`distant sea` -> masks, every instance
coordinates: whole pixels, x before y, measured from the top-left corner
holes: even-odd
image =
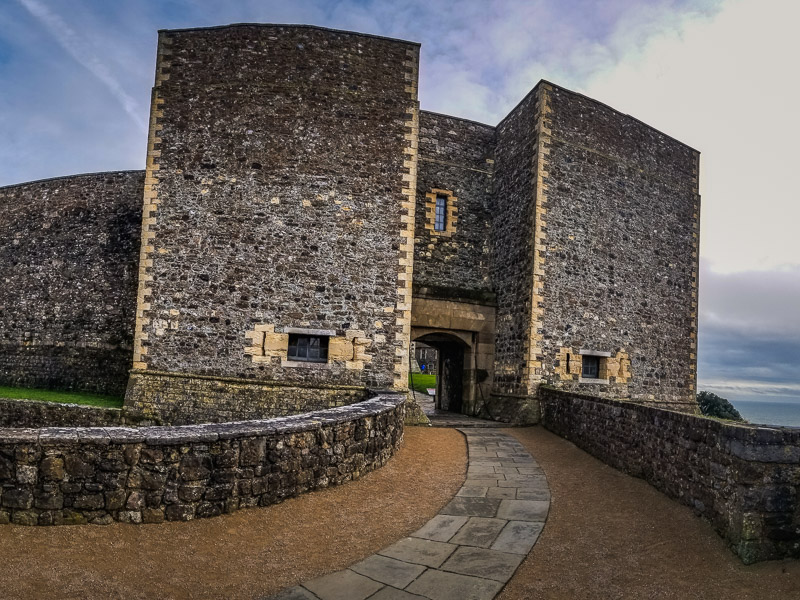
[[[731,400],[731,404],[738,410],[744,419],[754,424],[776,425],[800,427],[800,402],[785,401],[787,402]]]

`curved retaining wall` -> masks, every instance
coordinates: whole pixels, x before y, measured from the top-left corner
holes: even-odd
[[[0,523],[40,525],[125,522],[148,523],[216,516],[246,507],[270,505],[297,494],[354,479],[385,464],[403,440],[404,395],[384,394],[356,404],[303,415],[266,420],[170,427],[96,427],[82,428],[0,429]]]
[[[609,400],[541,387],[539,391],[544,426],[615,468],[642,478],[667,495],[691,507],[699,514],[708,519],[745,563],[800,556],[800,428],[771,427],[731,424],[712,419],[632,403]]]

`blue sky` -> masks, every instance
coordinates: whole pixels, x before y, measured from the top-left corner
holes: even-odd
[[[485,1],[403,0],[328,1],[318,0],[118,0],[0,0],[0,185],[81,172],[143,168],[150,89],[153,83],[157,29],[217,25],[238,22],[307,23],[421,41],[420,99],[423,108],[495,124],[541,78],[590,95],[634,116],[702,151],[702,197],[699,386],[733,398],[800,398],[800,234],[800,198],[794,175],[800,160],[800,112],[795,108],[800,91],[800,41],[794,30],[800,19],[800,3],[777,0],[504,0]]]

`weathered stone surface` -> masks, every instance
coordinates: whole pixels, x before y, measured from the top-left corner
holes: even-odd
[[[501,582],[437,570],[428,570],[408,586],[407,591],[421,595],[432,600],[451,600],[468,598],[472,600],[492,600],[504,586]]]
[[[27,489],[15,488],[8,488],[3,491],[2,498],[2,506],[10,508],[21,509],[29,509],[33,504],[33,495],[31,491]]]
[[[499,507],[497,511],[497,517],[502,519],[543,522],[546,520],[550,504],[550,501],[521,500],[511,499],[502,499]]]
[[[383,584],[358,574],[348,569],[323,576],[302,584],[322,600],[364,600],[383,587]]]
[[[695,410],[695,363],[697,324],[697,244],[699,228],[698,152],[644,124],[595,101],[550,85],[545,94],[546,111],[543,126],[549,130],[544,166],[546,225],[543,267],[542,368],[548,382],[572,391],[666,403],[690,412]],[[600,362],[601,371],[607,366],[606,384],[580,383],[580,369],[558,375],[561,348],[566,348],[579,366],[579,350],[606,351],[612,356]],[[619,363],[621,349],[629,359],[630,377],[626,379]]]
[[[380,555],[411,563],[437,568],[450,556],[457,547],[451,544],[418,538],[409,537],[401,540],[379,552]]]
[[[0,384],[35,387],[74,388],[119,395],[124,393],[131,364],[141,218],[144,171],[127,171],[62,177],[0,188],[0,302],[0,306],[14,307],[0,312]],[[3,416],[0,409],[0,425],[8,425]]]
[[[421,110],[415,225],[414,270],[415,289],[426,288],[426,295],[448,299],[469,297],[469,294],[494,296],[491,274],[492,202],[491,193],[495,135],[495,127]],[[433,217],[426,195],[436,189],[448,190],[457,198],[455,232],[443,237],[433,230]]]
[[[416,532],[412,534],[412,537],[418,537],[436,541],[445,542],[449,541],[467,521],[468,517],[464,516],[444,515],[439,514],[435,516],[424,526]]]
[[[106,523],[109,519],[131,523],[208,518],[249,506],[266,506],[312,489],[343,483],[384,465],[403,439],[404,395],[380,395],[362,403],[290,418],[213,425],[213,431],[198,427],[147,427],[134,436],[129,429],[103,428],[104,435],[81,436],[86,429],[47,428],[46,444],[35,442],[43,436],[27,435],[28,430],[5,429],[0,449],[0,505],[10,521],[22,524]],[[103,444],[96,443],[97,438],[109,441]]]
[[[60,403],[0,398],[0,427],[27,428],[54,427],[99,427],[128,425],[140,425],[144,420],[141,416],[133,415],[120,409],[77,405]],[[85,430],[82,437],[89,437],[93,430]]]
[[[501,518],[493,518],[471,517],[468,521],[450,541],[450,543],[487,548],[494,542],[507,523],[507,521]]]
[[[512,554],[484,548],[461,546],[453,554],[442,566],[442,570],[454,572],[498,581],[503,583],[509,580],[520,563],[523,557],[517,554]]]
[[[421,574],[425,569],[423,565],[412,564],[384,556],[376,555],[372,555],[366,559],[352,566],[351,570],[379,582],[399,588],[404,588]]]
[[[485,517],[492,517],[496,516],[501,500],[494,498],[485,498],[455,497],[442,509],[441,514],[450,515]]]
[[[148,193],[146,233],[153,235],[144,246],[149,292],[140,323],[147,351],[134,356],[135,369],[147,371],[133,377],[126,402],[148,414],[172,414],[171,403],[178,401],[182,415],[217,413],[217,421],[241,418],[230,410],[248,406],[245,400],[226,406],[225,397],[266,395],[258,404],[269,405],[280,391],[246,385],[247,381],[286,385],[282,392],[313,400],[312,387],[353,402],[354,390],[385,389],[406,387],[402,350],[410,341],[400,305],[411,304],[406,284],[398,276],[402,261],[412,262],[407,234],[413,227],[413,188],[406,150],[416,151],[416,131],[409,123],[417,109],[416,82],[419,44],[312,27],[240,25],[228,27],[160,32],[155,96],[158,101],[158,149],[151,172],[158,182]],[[322,366],[286,360],[289,333],[294,327],[333,332],[332,338],[347,338],[352,350],[348,357],[335,343],[332,358]],[[165,387],[184,386],[148,377],[150,371],[213,377],[190,382],[201,393],[163,394]],[[302,63],[304,76],[285,78],[286,69]],[[206,114],[221,115],[210,131]],[[198,231],[214,231],[213,235],[196,237]],[[205,402],[213,396],[219,406]],[[220,44],[231,52],[218,52]]]
[[[301,586],[297,586],[292,588],[287,589],[272,597],[268,600],[319,600],[319,598]]]
[[[522,521],[509,521],[491,546],[491,549],[502,552],[519,554],[525,556],[529,553],[531,549],[536,542],[545,524],[541,523]]]

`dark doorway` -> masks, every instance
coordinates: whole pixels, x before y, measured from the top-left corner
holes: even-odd
[[[425,344],[436,350],[436,386],[435,409],[459,413],[463,411],[465,350],[469,347],[456,336],[445,333],[431,333],[420,337],[414,340]]]
[[[461,413],[462,409],[463,397],[464,351],[462,345],[458,344],[447,343],[438,346],[439,354],[439,376],[437,382],[437,408],[453,412]]]

